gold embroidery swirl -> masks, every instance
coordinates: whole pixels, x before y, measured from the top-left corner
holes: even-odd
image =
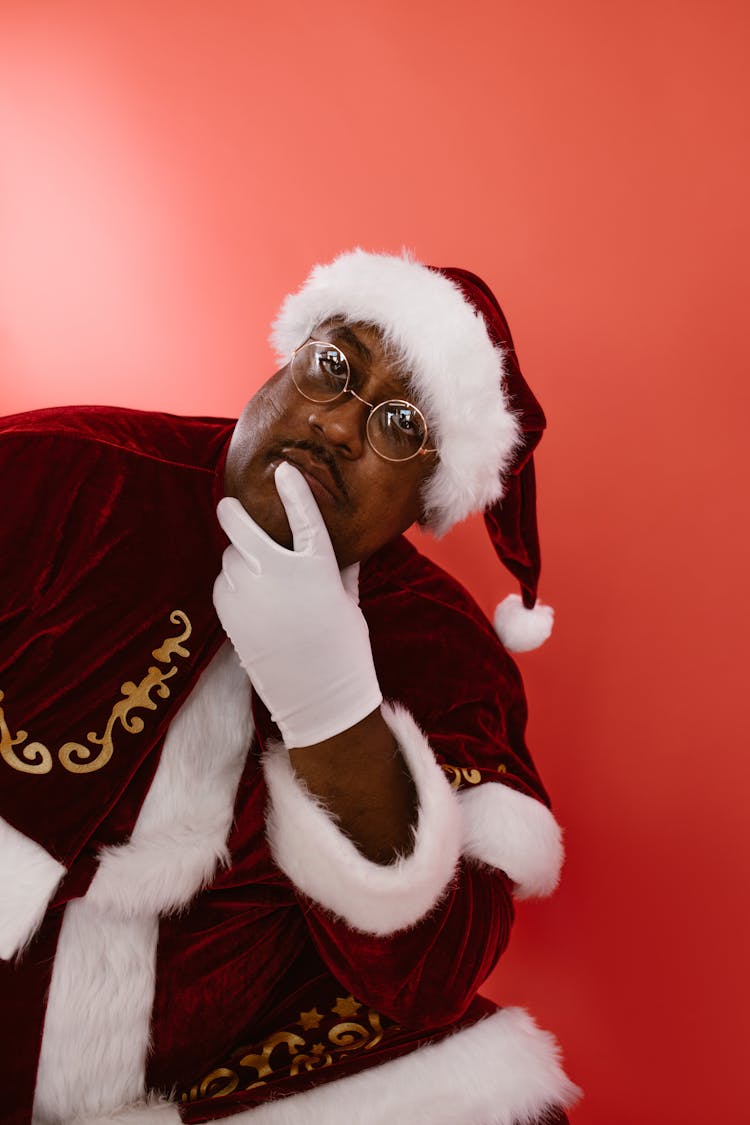
[[[121,685],[123,698],[114,705],[102,736],[97,736],[95,732],[88,732],[86,737],[89,742],[102,748],[91,761],[91,747],[74,742],[65,743],[58,752],[58,757],[64,768],[73,773],[84,773],[96,771],[106,765],[114,752],[113,731],[118,721],[127,733],[140,733],[144,727],[144,721],[139,715],[131,716],[130,712],[136,708],[156,710],[157,704],[150,697],[150,692],[154,689],[161,698],[167,698],[170,693],[164,681],[176,674],[178,668],[172,668],[167,672],[150,665],[147,674],[137,686],[129,680]]]
[[[213,1071],[202,1080],[180,1094],[181,1103],[194,1102],[202,1097],[218,1098],[232,1092],[241,1083],[244,1090],[267,1086],[277,1076],[287,1071],[290,1076],[330,1066],[350,1052],[370,1050],[381,1042],[385,1034],[379,1013],[371,1008],[359,1017],[360,1023],[348,1018],[341,1020],[327,1031],[319,1026],[326,1018],[314,1007],[308,1012],[301,1012],[298,1024],[304,1030],[315,1030],[326,1042],[318,1041],[310,1045],[304,1037],[292,1032],[280,1031],[271,1035],[252,1053],[245,1054],[238,1063],[229,1061],[236,1070],[223,1067]],[[350,995],[338,998],[329,1015],[352,1016],[364,1006]],[[252,1071],[249,1084],[237,1072],[246,1067]]]
[[[152,652],[153,657],[161,663],[171,664],[171,656],[176,655],[184,658],[190,655],[190,651],[180,643],[188,639],[192,632],[192,626],[186,614],[180,610],[173,610],[170,615],[170,623],[183,626],[183,632],[177,636],[165,639],[162,645]]]
[[[332,1065],[333,1060],[332,1056],[326,1052],[323,1043],[317,1043],[311,1049],[310,1054],[298,1054],[293,1060],[290,1069],[290,1075],[297,1075],[301,1069],[308,1071]]]
[[[53,762],[51,753],[43,744],[36,742],[30,743],[21,750],[21,757],[13,748],[22,745],[28,737],[28,732],[19,729],[15,737],[11,734],[6,722],[3,710],[0,706],[0,754],[6,763],[17,771],[35,774],[43,774],[49,772],[52,768]],[[0,690],[0,702],[4,697],[4,693]]]
[[[138,684],[128,680],[121,685],[121,699],[114,704],[102,736],[91,730],[86,736],[89,745],[73,741],[67,742],[60,747],[57,756],[60,763],[68,772],[79,774],[97,771],[108,763],[114,752],[114,732],[118,723],[126,733],[141,734],[145,725],[142,716],[130,714],[137,709],[155,711],[158,705],[151,695],[153,691],[161,699],[167,699],[171,693],[166,681],[178,673],[178,668],[172,665],[172,657],[188,657],[191,652],[181,643],[190,637],[193,628],[186,614],[179,609],[170,613],[170,623],[182,626],[182,631],[176,636],[168,638],[151,653],[157,661],[168,666],[165,670],[152,665]],[[47,773],[52,769],[53,759],[49,749],[40,743],[34,742],[23,748],[21,759],[13,748],[24,742],[28,736],[26,731],[19,730],[15,738],[11,735],[0,707],[0,753],[8,765],[19,771],[33,773]],[[93,747],[100,748],[92,758]]]
[[[481,783],[481,774],[479,770],[471,767],[458,767],[454,765],[444,763],[440,766],[449,779],[451,789],[458,789],[463,782],[473,785]]]
[[[270,1060],[273,1051],[282,1043],[286,1045],[290,1055],[296,1055],[298,1046],[305,1046],[305,1039],[293,1033],[281,1031],[272,1035],[265,1040],[260,1054],[247,1054],[240,1061],[241,1066],[254,1068],[257,1072],[257,1078],[262,1079],[273,1071]]]
[[[227,1096],[235,1090],[239,1083],[238,1075],[233,1071],[224,1067],[220,1067],[209,1073],[200,1083],[193,1086],[188,1093],[183,1092],[180,1099],[183,1103],[205,1097],[213,1098]]]
[[[237,1088],[239,1080],[237,1074],[226,1068],[218,1068],[207,1075],[200,1086],[199,1091],[201,1097],[218,1097],[225,1096],[231,1093]]]
[[[351,1022],[342,1022],[331,1028],[328,1034],[329,1042],[342,1051],[349,1051],[364,1047],[366,1051],[371,1049],[381,1041],[383,1033],[379,1014],[370,1008],[368,1015],[369,1031],[362,1024]],[[373,1030],[376,1034],[372,1035]]]

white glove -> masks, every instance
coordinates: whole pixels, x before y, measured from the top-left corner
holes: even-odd
[[[253,521],[236,498],[222,498],[217,509],[219,522],[232,543],[224,552],[222,571],[215,581],[213,599],[217,614],[253,684],[277,723],[288,748],[315,744],[356,724],[380,705],[382,697],[374,667],[367,626],[356,599],[357,566],[340,573],[324,521],[304,476],[286,461],[277,466],[274,480],[292,531],[294,548],[290,551],[277,544]]]

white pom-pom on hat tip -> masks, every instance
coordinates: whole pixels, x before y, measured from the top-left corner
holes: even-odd
[[[496,633],[507,650],[518,653],[531,651],[541,646],[548,638],[552,632],[554,617],[553,607],[537,602],[532,609],[527,609],[523,604],[522,598],[517,594],[509,594],[496,608],[493,622]]]

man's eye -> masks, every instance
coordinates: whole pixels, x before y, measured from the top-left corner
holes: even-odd
[[[318,353],[317,362],[318,367],[322,372],[331,377],[342,382],[346,380],[347,372],[346,364],[341,354],[336,351],[323,351]]]
[[[388,413],[388,425],[397,429],[407,434],[412,434],[418,429],[415,415],[409,408],[397,407],[392,407]]]
[[[419,447],[423,440],[424,430],[421,418],[414,409],[409,406],[396,403],[385,403],[376,412],[377,426],[387,440],[393,445],[400,447]]]
[[[346,371],[345,364],[335,357],[327,355],[321,358],[321,365],[326,372],[331,375],[337,377],[345,377]]]

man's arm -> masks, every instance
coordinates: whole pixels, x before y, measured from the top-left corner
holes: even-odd
[[[305,783],[310,792],[321,800],[365,857],[377,863],[388,864],[398,856],[408,855],[412,850],[417,803],[414,783],[390,729],[378,708],[351,728],[309,747],[297,747],[290,750],[290,759],[296,773]]]

